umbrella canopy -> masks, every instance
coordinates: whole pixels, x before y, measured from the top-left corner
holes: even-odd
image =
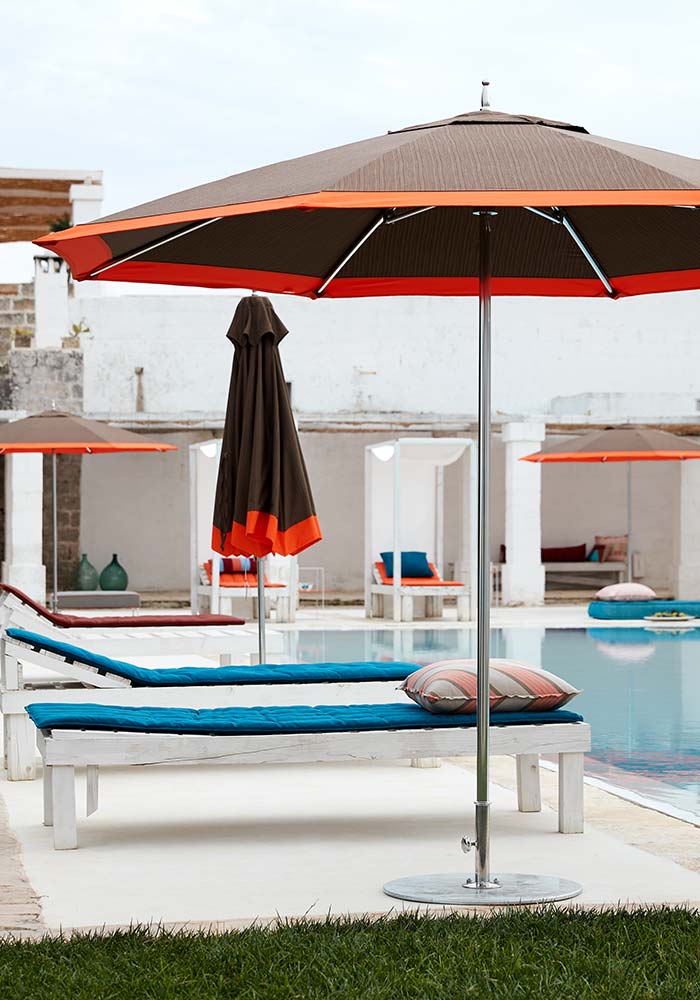
[[[292,410],[278,346],[288,331],[275,312],[270,300],[262,296],[249,296],[239,302],[227,335],[235,347],[214,508],[212,548],[224,555],[238,554],[262,557],[270,553],[293,555],[322,539]]]
[[[67,259],[76,278],[237,287],[318,297],[410,294],[479,295],[479,384],[477,592],[477,742],[476,860],[474,880],[458,874],[412,878],[385,885],[386,893],[419,902],[464,903],[530,902],[568,898],[581,890],[568,881],[514,874],[491,879],[489,854],[490,458],[491,414],[491,306],[493,294],[617,296],[700,287],[700,161],[590,135],[583,127],[531,116],[491,112],[484,89],[481,110],[409,128],[203,185],[37,241]]]
[[[686,207],[700,204],[700,163],[692,159],[592,135],[581,126],[525,115],[502,114],[486,108],[217,180],[35,241],[68,260],[74,277],[218,287],[240,287],[310,296],[425,295],[478,294],[479,219],[469,209],[486,206],[500,210],[492,248],[492,294],[612,296],[695,288],[700,284],[700,215]],[[353,247],[360,246],[329,286],[324,284]],[[414,208],[431,209],[412,216]]]
[[[607,429],[586,434],[571,441],[555,444],[520,460],[541,463],[566,462],[619,462],[700,459],[700,443],[668,432],[651,429],[625,427]]]
[[[99,421],[89,420],[77,415],[54,410],[50,410],[5,424],[0,429],[0,453],[92,454],[142,451],[151,452],[161,452],[176,450],[174,445],[150,440],[140,435]]]
[[[56,455],[61,454],[111,454],[129,452],[161,452],[176,450],[176,446],[150,440],[138,434],[97,421],[89,420],[74,414],[53,410],[49,410],[15,421],[9,422],[0,427],[0,454],[52,454],[53,579],[52,600],[52,611],[57,611],[58,572],[57,527],[57,494]]]

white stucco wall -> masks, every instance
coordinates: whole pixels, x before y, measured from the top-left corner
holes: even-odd
[[[476,410],[477,310],[474,299],[397,298],[315,302],[277,295],[274,302],[291,333],[281,346],[285,371],[293,386],[295,408],[304,413],[332,414],[342,411],[474,414]],[[535,415],[549,412],[553,398],[589,393],[629,393],[653,410],[660,393],[684,398],[684,409],[700,397],[700,337],[698,333],[700,293],[680,293],[619,300],[501,299],[494,302],[494,411],[514,415]],[[83,336],[86,375],[85,406],[86,412],[132,413],[136,395],[135,367],[142,367],[146,411],[188,415],[224,409],[232,351],[225,334],[239,297],[232,295],[196,295],[139,295],[72,300],[72,320],[84,319],[93,333]]]
[[[177,433],[158,435],[162,439],[178,446],[178,451],[156,454],[134,454],[87,456],[82,459],[81,492],[81,549],[100,573],[115,552],[129,576],[129,587],[138,590],[189,590],[189,541],[188,444],[208,436],[203,434]]]
[[[624,300],[504,299],[494,303],[494,416],[577,415],[583,418],[629,415],[652,421],[673,415],[700,416],[700,294],[681,293]],[[297,413],[322,419],[349,412],[359,418],[384,414],[399,427],[403,418],[473,418],[476,411],[477,311],[474,300],[401,298],[317,302],[277,296],[274,303],[290,331],[281,349]],[[136,367],[143,368],[144,413],[206,422],[224,415],[233,350],[225,335],[239,296],[206,293],[188,295],[119,295],[70,301],[71,321],[84,320],[91,332],[84,336],[86,413],[133,417],[136,404]],[[86,460],[83,464],[83,547],[100,570],[114,550],[121,554],[135,588],[187,588],[187,453]],[[301,564],[325,566],[329,587],[359,591],[362,585],[363,491],[363,445],[387,437],[386,429],[379,434],[305,433],[303,442],[325,540],[301,557]],[[568,465],[543,470],[542,505],[543,544],[592,543],[594,534],[624,532],[626,511],[624,468]],[[667,463],[635,466],[635,547],[644,554],[648,583],[671,586],[676,573],[674,551],[678,501],[678,467]],[[493,558],[503,538],[503,451],[495,437],[493,465]],[[445,563],[458,559],[458,536],[451,507],[458,485],[447,471]],[[183,443],[206,436],[181,435]]]

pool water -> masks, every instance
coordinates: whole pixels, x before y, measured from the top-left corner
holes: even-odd
[[[584,629],[552,629],[530,628],[492,630],[492,655],[516,659],[550,670],[583,690],[569,706],[583,715],[592,727],[592,749],[586,760],[587,773],[678,809],[700,816],[700,629],[679,630],[636,628],[601,627]],[[398,659],[424,664],[443,658],[475,656],[476,633],[470,629],[430,629],[417,628],[352,631],[303,631],[287,634],[288,655],[301,662]]]

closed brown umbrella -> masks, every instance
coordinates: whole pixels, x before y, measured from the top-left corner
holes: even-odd
[[[110,454],[130,452],[163,452],[176,449],[174,445],[153,441],[140,435],[102,422],[89,420],[74,414],[50,410],[8,423],[0,428],[0,454],[23,453],[52,454],[52,513],[53,535],[53,577],[52,610],[56,612],[58,584],[57,521],[56,457],[59,454]]]
[[[264,603],[264,557],[271,553],[287,556],[296,554],[322,539],[280,357],[279,344],[288,331],[277,315],[269,299],[263,296],[252,295],[239,301],[227,335],[235,347],[219,468],[213,522],[212,548],[223,555],[255,555],[258,559],[258,614],[261,662],[265,662]]]
[[[632,427],[622,427],[593,432],[569,441],[553,445],[529,456],[525,456],[520,460],[538,463],[590,462],[627,462],[627,578],[632,581],[632,461],[666,461],[700,459],[700,443],[665,431]]]
[[[413,878],[385,887],[388,893],[419,901],[490,903],[552,899],[576,894],[572,884],[516,875],[491,878],[489,850],[489,657],[490,641],[489,476],[491,421],[491,304],[493,295],[620,296],[700,287],[700,161],[592,135],[582,126],[525,115],[492,112],[484,87],[481,110],[407,128],[378,137],[224,178],[36,241],[67,259],[76,278],[156,282],[295,293],[315,298],[406,294],[479,296],[479,404],[477,658],[478,673],[476,861],[474,880],[455,875]]]

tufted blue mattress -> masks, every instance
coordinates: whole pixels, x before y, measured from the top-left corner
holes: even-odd
[[[116,660],[40,634],[14,628],[7,628],[7,636],[28,644],[37,650],[55,653],[70,661],[92,667],[102,674],[110,674],[128,679],[134,687],[217,685],[240,685],[290,683],[307,683],[377,681],[400,681],[419,668],[419,664],[396,661],[298,664],[266,664],[251,666],[203,667],[183,667],[147,669],[125,661]]]
[[[28,705],[26,710],[38,729],[49,730],[58,728],[180,734],[255,735],[365,731],[430,728],[475,727],[476,715],[433,714],[416,705],[395,703],[390,704],[251,707],[230,707],[210,709],[193,709],[162,707],[133,707],[42,703]],[[533,711],[492,713],[492,725],[581,722],[582,716],[562,709],[548,712]]]
[[[695,601],[665,600],[656,599],[647,601],[594,601],[589,604],[588,613],[590,617],[603,620],[631,620],[643,619],[647,616],[659,612],[680,611],[692,616],[700,616],[700,602]]]

